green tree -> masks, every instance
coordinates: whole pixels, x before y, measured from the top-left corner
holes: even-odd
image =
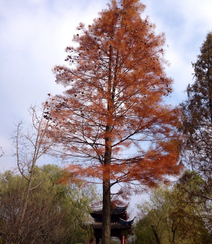
[[[203,181],[203,179],[195,173],[185,172],[181,180],[171,188],[160,188],[153,191],[149,202],[140,207],[144,216],[138,223],[136,229],[137,243],[156,243],[158,244],[163,243],[167,244],[180,243],[190,244],[205,243],[212,243],[212,239],[209,232],[210,228],[206,225],[204,217],[206,213],[205,202],[202,202],[200,197],[191,193],[195,191],[196,193],[200,192]],[[151,233],[147,237],[146,233]],[[147,229],[147,232],[143,231]]]
[[[27,181],[19,175],[16,175],[10,171],[8,171],[1,175],[0,190],[1,193],[0,198],[1,203],[0,208],[0,237],[4,243],[21,243],[25,244],[38,243],[65,243],[71,243],[82,242],[89,238],[89,234],[88,230],[84,229],[85,221],[88,220],[89,206],[95,197],[94,189],[90,187],[83,187],[79,184],[64,184],[59,183],[64,171],[56,165],[45,165],[41,167],[35,167],[34,172],[34,179],[32,183],[32,188],[35,187],[29,194],[28,202],[23,222],[24,223],[20,223],[20,217],[22,212],[25,196],[24,192],[27,187]],[[17,234],[20,224],[21,224],[22,232],[21,239]]]
[[[211,213],[212,207],[212,195],[210,187],[208,184],[208,180],[205,180],[203,176],[194,171],[185,171],[183,175],[179,180],[176,186],[178,190],[178,194],[184,194],[184,203],[196,209],[196,213],[198,213],[198,217],[201,218],[201,222],[202,220],[204,226],[209,230],[211,230],[212,224],[212,217]]]
[[[184,116],[183,131],[185,139],[183,147],[184,153],[184,159],[187,165],[192,167],[192,169],[197,171],[204,175],[204,177],[211,179],[212,165],[212,141],[211,137],[212,127],[212,33],[208,33],[205,41],[200,49],[200,55],[197,56],[197,61],[191,65],[194,67],[194,82],[192,85],[188,85],[187,90],[188,99],[180,105]]]
[[[99,179],[103,184],[103,244],[110,243],[110,209],[111,187],[118,183],[125,183],[122,191],[124,197],[137,186],[154,186],[163,181],[167,181],[167,175],[175,175],[179,173],[181,168],[178,164],[179,147],[179,135],[177,131],[180,115],[179,110],[165,104],[163,98],[170,94],[172,81],[166,74],[164,68],[166,64],[163,55],[163,47],[165,39],[163,34],[156,35],[154,31],[155,26],[149,22],[148,18],[141,20],[141,15],[146,7],[137,0],[112,0],[107,9],[101,11],[99,17],[87,28],[81,23],[78,28],[79,33],[75,35],[73,40],[77,45],[66,48],[68,55],[66,60],[70,66],[57,66],[53,69],[56,76],[56,82],[65,86],[66,90],[63,95],[52,97],[48,100],[49,108],[46,112],[45,118],[52,121],[50,135],[54,142],[58,143],[58,148],[62,150],[63,157],[68,155],[70,164],[69,169],[77,176],[85,179],[89,177]],[[123,152],[132,148],[135,153],[131,155]],[[130,182],[134,183],[132,188],[130,188]]]
[[[184,120],[182,130],[184,134],[184,142],[182,145],[182,157],[186,165],[194,170],[203,176],[204,180],[201,186],[201,191],[197,192],[193,191],[193,195],[200,197],[202,202],[205,202],[205,222],[210,229],[212,225],[211,206],[212,200],[211,196],[212,180],[212,141],[211,137],[212,127],[212,34],[211,32],[207,34],[206,39],[203,43],[200,49],[200,53],[197,57],[197,61],[192,64],[194,69],[194,82],[192,85],[188,85],[187,90],[188,99],[181,104],[181,109],[184,116]]]
[[[154,234],[153,230],[151,226],[153,226],[153,220],[151,214],[151,212],[144,217],[144,215],[136,224],[135,228],[136,242],[134,243],[139,244],[157,244],[157,241]]]

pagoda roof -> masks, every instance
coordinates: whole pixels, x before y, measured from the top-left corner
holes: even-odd
[[[135,218],[131,220],[127,220],[127,212],[126,210],[128,206],[128,204],[125,206],[116,206],[113,201],[111,204],[111,209],[110,213],[111,221],[110,228],[111,226],[111,236],[115,236],[120,237],[122,233],[126,231],[127,233],[132,234],[133,234],[132,225]],[[94,208],[92,213],[90,213],[93,218],[94,222],[89,223],[90,227],[94,230],[94,235],[100,237],[101,237],[102,233],[102,208],[95,209]]]
[[[125,220],[121,218],[119,218],[119,222],[122,226],[129,227],[127,226],[132,226],[133,223],[135,218],[137,217],[135,217],[131,220]]]
[[[114,203],[112,201],[111,205],[111,209],[110,213],[111,217],[111,222],[119,222],[119,219],[127,220],[128,216],[127,217],[127,212],[126,210],[128,206],[128,204],[125,206],[118,206]],[[95,220],[95,222],[102,222],[102,208],[95,208],[90,214]]]
[[[112,215],[117,214],[118,215],[119,214],[126,213],[126,210],[124,209],[122,210],[118,209],[120,210],[115,209],[111,209],[111,214],[114,214]],[[91,215],[94,214],[98,215],[102,215],[102,209],[97,209],[99,210],[93,210],[91,214]]]
[[[112,201],[111,206],[111,214],[121,213],[125,213],[126,210],[128,206],[128,204],[124,206],[119,206],[115,205]],[[94,207],[92,213],[101,214],[102,214],[102,205],[101,207],[95,208]]]

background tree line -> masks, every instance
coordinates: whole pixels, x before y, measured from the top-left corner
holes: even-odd
[[[182,177],[172,187],[162,186],[153,190],[151,193],[150,200],[139,206],[141,218],[138,222],[135,229],[136,237],[136,243],[172,244],[173,243],[192,244],[212,243],[212,238],[210,225],[211,207],[206,200],[201,198],[202,189],[205,183],[202,177],[195,172],[185,171]],[[208,194],[209,199],[212,196]]]

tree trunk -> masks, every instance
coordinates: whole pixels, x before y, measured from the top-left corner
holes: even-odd
[[[103,179],[103,212],[102,233],[102,244],[110,244],[111,230],[111,225],[110,208],[110,181],[109,179],[105,179],[104,181]]]
[[[110,211],[111,211],[110,190],[110,167],[111,163],[112,147],[112,139],[111,135],[112,129],[111,120],[113,113],[113,108],[114,98],[111,92],[112,76],[111,77],[112,59],[112,47],[110,47],[109,66],[108,86],[107,97],[107,107],[108,113],[106,130],[105,131],[105,150],[104,159],[103,180],[103,198],[102,227],[102,244],[110,244],[111,240],[111,216]]]
[[[20,218],[18,233],[17,232],[18,236],[18,241],[20,242],[22,234],[23,226],[26,212],[28,204],[29,195],[31,188],[33,173],[34,168],[36,160],[35,162],[33,159],[32,168],[31,166],[31,171],[30,178],[29,178],[27,187],[24,200],[23,204],[23,208]]]
[[[111,126],[108,125],[106,128],[105,147],[104,165],[103,174],[103,203],[102,222],[102,244],[110,244],[111,234],[111,217],[110,210],[111,212],[110,204],[111,206],[110,197],[110,173],[111,155],[112,151],[111,144],[111,138],[110,134],[108,137],[106,133],[111,132]]]
[[[152,229],[156,239],[157,244],[161,244],[158,234],[155,229],[153,224],[152,226],[151,224]]]

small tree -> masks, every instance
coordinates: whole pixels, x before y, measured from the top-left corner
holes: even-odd
[[[14,141],[15,151],[14,155],[16,159],[18,169],[23,178],[27,181],[27,186],[25,192],[25,196],[22,200],[22,206],[23,206],[20,210],[21,213],[19,217],[19,227],[17,233],[18,237],[17,241],[22,239],[22,233],[25,216],[27,208],[30,191],[34,190],[36,188],[45,181],[44,179],[36,185],[32,186],[34,175],[34,171],[36,164],[40,157],[48,153],[53,143],[48,140],[47,134],[49,122],[44,121],[42,110],[40,115],[35,106],[29,109],[30,114],[32,122],[27,132],[23,133],[22,122],[18,123],[13,139]]]
[[[103,229],[102,238],[103,244],[110,243],[110,189],[114,184],[123,182],[127,184],[122,190],[122,196],[126,196],[130,191],[130,183],[146,186],[155,186],[159,181],[167,182],[167,175],[175,175],[179,173],[181,167],[177,165],[178,155],[179,135],[177,131],[180,116],[179,109],[164,105],[163,98],[171,92],[172,79],[167,77],[164,71],[163,47],[164,41],[164,35],[155,35],[154,26],[146,19],[142,20],[140,16],[146,7],[137,0],[112,0],[107,9],[102,11],[97,19],[86,29],[83,23],[78,26],[79,33],[74,36],[74,40],[78,45],[74,47],[67,47],[68,54],[67,58],[70,68],[63,66],[57,66],[53,69],[56,76],[56,82],[62,84],[67,88],[64,94],[49,98],[49,108],[46,112],[45,118],[52,120],[52,126],[49,134],[53,141],[58,143],[58,148],[63,152],[63,156],[69,156],[70,163],[69,170],[80,178],[90,177],[100,179],[103,184]]]

